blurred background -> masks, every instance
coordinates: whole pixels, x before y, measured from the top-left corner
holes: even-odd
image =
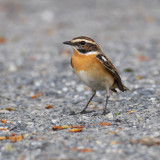
[[[63,0],[59,1],[53,0],[48,0],[44,1],[38,0],[31,1],[9,0],[1,0],[0,3],[1,32],[1,36],[5,35],[8,40],[12,40],[17,36],[17,43],[20,38],[22,45],[24,42],[29,45],[34,45],[35,42],[48,43],[44,45],[50,46],[55,40],[59,45],[60,41],[61,43],[60,38],[65,39],[74,37],[78,35],[87,35],[97,39],[98,41],[100,36],[102,42],[106,40],[110,41],[117,40],[125,40],[125,39],[134,41],[139,40],[143,41],[147,38],[151,37],[155,38],[159,36],[159,33],[156,32],[158,28],[159,22],[159,1],[154,0],[152,1],[148,0],[132,1],[123,0],[115,2],[108,0],[106,1],[102,0],[98,1],[94,0],[84,1]],[[140,36],[135,36],[135,34]]]
[[[131,1],[125,0],[117,1],[107,0],[91,0],[87,1],[63,0],[59,1],[53,0],[47,0],[43,1],[39,0],[30,0],[26,1],[16,0],[0,0],[0,71],[1,90],[6,95],[5,90],[9,91],[11,97],[14,97],[13,91],[17,94],[26,94],[27,91],[37,91],[44,89],[46,91],[52,89],[52,91],[60,93],[62,88],[67,88],[61,84],[64,84],[62,76],[68,79],[78,80],[72,73],[70,65],[70,59],[72,52],[71,48],[62,44],[63,41],[70,40],[74,37],[84,35],[92,38],[101,46],[104,53],[106,53],[123,75],[123,80],[127,80],[129,87],[134,88],[137,84],[136,80],[148,77],[150,82],[154,83],[153,75],[159,75],[159,61],[160,43],[160,34],[159,30],[160,20],[160,2],[157,0],[150,1],[150,0]],[[142,87],[146,85],[148,88],[148,85],[141,80]],[[21,90],[21,88],[26,88],[27,90]],[[122,71],[131,72],[129,74]],[[20,88],[20,92],[16,90]]]
[[[160,98],[160,0],[56,0],[0,0],[0,95],[10,98],[10,100],[0,97],[0,117],[12,122],[0,124],[9,131],[0,131],[0,137],[4,139],[0,145],[0,159],[15,159],[19,156],[19,160],[25,159],[45,159],[48,154],[48,159],[59,158],[60,154],[62,159],[77,159],[77,152],[79,159],[86,159],[86,154],[88,159],[97,159],[109,157],[109,159],[145,159],[159,159],[159,141],[151,144],[147,140],[148,145],[153,147],[147,147],[142,144],[137,145],[131,144],[131,140],[141,138],[145,136],[159,136]],[[91,95],[91,91],[79,81],[70,65],[70,59],[73,52],[70,47],[61,43],[78,36],[87,36],[92,38],[101,46],[102,50],[111,60],[118,70],[124,83],[132,91],[110,96],[108,107],[111,112],[109,116],[101,116],[101,112],[105,101],[105,92],[99,92],[87,110],[94,111],[82,116],[78,115],[71,115],[74,111],[79,112],[84,106]],[[68,131],[50,131],[54,125],[87,125],[83,132],[74,134],[74,139]],[[5,138],[14,133],[18,135],[25,135],[21,141],[17,143],[13,143]],[[83,153],[79,151],[75,151],[75,147],[80,147],[80,149],[91,148],[88,153]],[[98,122],[111,122],[111,125],[106,128],[101,127]],[[108,131],[113,133],[107,134]],[[97,113],[96,117],[93,113]],[[142,142],[138,140],[136,143]]]

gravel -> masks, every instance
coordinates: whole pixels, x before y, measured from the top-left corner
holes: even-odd
[[[159,0],[136,0],[132,1],[122,0],[118,1],[102,0],[77,1],[73,0],[64,1],[48,0],[43,1],[37,0],[20,1],[0,0],[0,95],[5,97],[0,97],[0,120],[7,119],[7,123],[0,122],[0,128],[6,128],[6,131],[0,129],[0,137],[8,138],[0,141],[0,159],[5,160],[74,160],[90,159],[95,160],[130,160],[134,159],[139,160],[158,160],[160,156],[160,147],[159,142],[148,145],[144,139],[160,137],[160,34],[159,30],[160,22],[160,5]],[[128,92],[113,94],[110,96],[108,107],[111,112],[106,115],[101,115],[105,100],[105,92],[98,92],[88,109],[88,113],[83,115],[79,114],[82,109],[91,95],[91,91],[81,83],[74,73],[70,65],[70,58],[72,54],[71,48],[62,44],[62,42],[81,35],[92,37],[101,47],[118,69],[124,83],[131,90]],[[85,126],[81,132],[72,133],[67,131],[71,129],[52,130],[52,126],[73,126],[71,125]],[[15,133],[24,137],[15,142],[7,137],[16,137]],[[46,105],[52,105],[54,108],[46,109]],[[99,122],[104,122],[108,124],[103,126]]]

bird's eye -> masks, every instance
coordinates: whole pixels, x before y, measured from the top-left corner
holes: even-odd
[[[85,45],[87,43],[85,41],[81,41],[81,45]]]

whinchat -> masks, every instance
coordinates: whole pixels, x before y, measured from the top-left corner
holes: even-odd
[[[74,53],[71,58],[71,65],[73,68],[75,72],[82,82],[92,89],[93,93],[93,94],[82,111],[81,112],[81,113],[85,113],[88,106],[91,100],[92,100],[96,93],[96,91],[99,91],[106,90],[107,95],[106,99],[106,103],[104,108],[103,110],[103,114],[105,114],[109,112],[108,108],[107,110],[107,105],[110,94],[110,90],[114,92],[117,92],[116,88],[123,92],[128,90],[128,88],[123,85],[121,78],[119,75],[117,70],[106,55],[103,53],[99,45],[92,39],[88,37],[82,36],[74,38],[72,40],[63,42],[64,44],[69,45],[73,47],[73,51]]]

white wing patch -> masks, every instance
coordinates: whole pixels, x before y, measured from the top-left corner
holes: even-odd
[[[103,55],[102,58],[104,61],[107,61],[105,57]]]

